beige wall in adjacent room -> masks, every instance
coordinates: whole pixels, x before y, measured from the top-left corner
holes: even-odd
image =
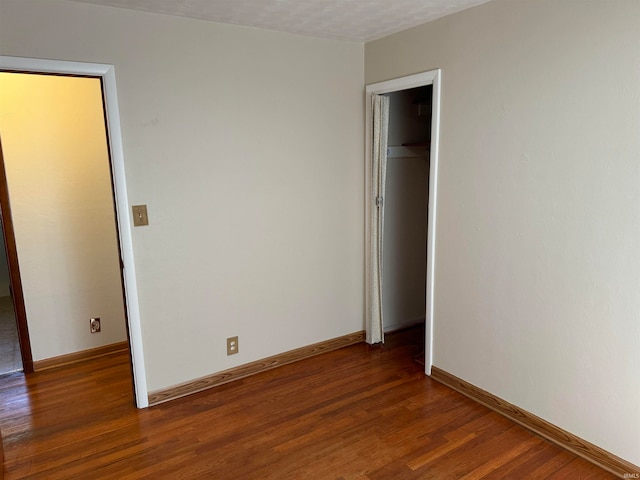
[[[442,98],[435,276],[434,364],[627,460],[640,465],[640,289],[640,161],[640,3],[635,0],[497,0],[365,45],[366,84],[438,68],[442,68]]]
[[[0,128],[21,278],[33,357],[35,361],[127,340],[107,143],[102,102],[102,91],[99,79],[8,73],[0,73]],[[101,333],[90,334],[89,321],[91,317],[101,317]]]
[[[362,44],[311,38],[256,29],[57,0],[3,0],[0,4],[0,54],[113,64],[117,83],[129,199],[132,204],[148,204],[149,226],[133,229],[133,238],[144,350],[149,390],[154,391],[265,357],[363,329],[364,186],[363,171],[363,102],[364,48]],[[240,354],[226,356],[226,337],[239,336]]]

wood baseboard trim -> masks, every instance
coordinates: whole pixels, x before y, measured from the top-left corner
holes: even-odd
[[[634,475],[640,474],[640,467],[628,462],[613,454],[602,449],[500,398],[434,366],[431,372],[431,378],[459,392],[477,402],[506,417],[538,435],[621,478],[639,478]]]
[[[149,405],[152,406],[205,390],[269,370],[351,345],[363,342],[365,338],[365,332],[360,331],[286,352],[260,360],[249,363],[165,389],[150,392],[148,396]]]
[[[36,361],[33,361],[34,371],[39,372],[45,370],[76,363],[103,356],[128,350],[130,344],[126,341],[125,341],[85,350],[68,354],[58,356]]]

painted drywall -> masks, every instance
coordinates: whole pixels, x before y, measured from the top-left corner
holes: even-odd
[[[426,248],[429,164],[427,156],[418,157],[412,156],[428,153],[428,148],[407,149],[396,155],[396,148],[391,148],[386,170],[385,219],[383,242],[383,314],[385,331],[398,330],[424,321],[426,296]],[[430,135],[430,125],[428,117],[418,115],[415,89],[390,94],[388,145],[395,146],[411,143],[426,143]]]
[[[108,153],[102,104],[102,91],[99,79],[8,73],[0,73],[0,127],[16,242],[33,359],[39,360],[127,340]],[[91,317],[101,317],[101,333],[90,334],[89,321]]]
[[[414,157],[389,158],[387,165],[385,201],[385,219],[383,243],[383,295],[384,327],[387,332],[396,330],[423,322],[425,317],[426,287],[426,241],[429,167],[428,158]]]
[[[363,329],[364,186],[363,171],[363,45],[260,30],[58,0],[3,0],[0,4],[0,54],[113,64],[117,81],[129,199],[132,204],[147,204],[150,225],[133,229],[134,248],[145,359],[150,392],[285,351]],[[226,356],[226,337],[239,335],[240,354]]]
[[[441,125],[435,274],[434,364],[627,460],[640,466],[640,297],[638,293],[640,229],[640,80],[640,3],[634,0],[497,0],[365,45],[366,84],[438,68],[442,69]]]

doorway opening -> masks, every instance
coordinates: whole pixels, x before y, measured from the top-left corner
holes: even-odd
[[[112,193],[110,211],[115,213],[117,229],[116,241],[119,242],[121,258],[117,260],[121,281],[119,288],[121,299],[124,288],[124,297],[126,312],[126,326],[131,356],[135,399],[138,408],[148,407],[148,398],[145,372],[135,267],[133,256],[132,227],[127,197],[124,161],[114,69],[112,65],[0,56],[0,72],[50,74],[57,76],[92,77],[100,82],[102,99],[104,108],[102,121],[106,126],[109,157],[111,161],[109,172]],[[76,270],[91,267],[79,263]],[[86,330],[90,331],[89,319],[86,319]],[[49,130],[46,125],[42,127],[45,132]],[[7,244],[9,254],[11,249]],[[0,194],[4,193],[0,187]]]
[[[31,346],[29,338],[21,280],[19,272],[17,253],[12,217],[9,206],[9,195],[7,186],[5,166],[2,145],[0,137],[0,234],[3,246],[3,268],[6,262],[6,275],[4,288],[8,294],[3,303],[3,320],[5,337],[3,337],[4,345],[0,353],[4,368],[2,373],[9,373],[21,370],[25,373],[32,373],[34,370]],[[17,361],[16,355],[20,355],[20,362]]]
[[[83,352],[90,356],[96,348],[121,349],[127,341],[124,300],[107,135],[101,81],[95,77],[30,73],[0,72],[0,133],[2,140],[4,181],[7,194],[1,197],[4,227],[12,223],[12,229],[3,228],[6,244],[15,247],[17,258],[10,258],[8,264],[12,288],[22,284],[22,295],[12,295],[16,311],[24,310],[25,315],[16,314],[17,325],[29,330],[29,336],[19,335],[21,349],[31,349],[35,369],[66,362],[69,355]],[[92,318],[102,318],[102,328],[96,334],[88,326]]]
[[[429,150],[431,131],[431,113],[432,85],[394,92],[389,94],[389,116],[385,198],[384,196],[385,219],[383,233],[383,281],[382,302],[385,333],[425,323],[426,287],[428,199],[429,173]]]
[[[384,319],[383,330],[399,329],[424,320],[425,330],[424,366],[426,375],[430,375],[433,361],[433,330],[436,214],[440,96],[440,69],[366,86],[366,186],[366,263],[366,305],[370,306],[380,284],[391,283],[391,288],[383,287],[381,311],[389,318]],[[385,199],[378,198],[374,186],[373,109],[371,100],[380,95],[390,96],[390,107],[389,122],[388,144],[385,160],[387,172],[384,184],[392,190],[385,193]],[[384,207],[386,213],[390,200],[395,219],[381,231],[372,222],[374,208]],[[372,246],[380,236],[384,237],[382,278],[372,278],[379,269],[373,267],[375,261]],[[367,309],[367,329],[373,324],[372,308]],[[412,297],[410,310],[402,303],[408,296]],[[408,244],[415,253],[406,257]],[[394,247],[390,256],[387,252],[389,242]]]
[[[0,375],[11,373],[23,370],[22,351],[20,344],[18,332],[18,325],[15,312],[14,302],[12,296],[10,277],[4,235],[0,235]]]

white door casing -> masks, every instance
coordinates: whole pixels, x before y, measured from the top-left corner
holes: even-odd
[[[430,155],[427,239],[426,297],[425,314],[425,373],[430,376],[433,363],[433,329],[435,262],[435,253],[438,167],[440,115],[440,99],[441,69],[429,71],[378,83],[367,85],[365,90],[366,94],[365,163],[365,288],[366,300],[365,304],[369,306],[371,282],[370,272],[371,250],[370,246],[371,224],[369,212],[373,202],[371,183],[372,179],[371,162],[372,148],[371,141],[372,123],[371,96],[400,91],[428,85],[432,85],[433,90],[432,99],[432,117]]]

